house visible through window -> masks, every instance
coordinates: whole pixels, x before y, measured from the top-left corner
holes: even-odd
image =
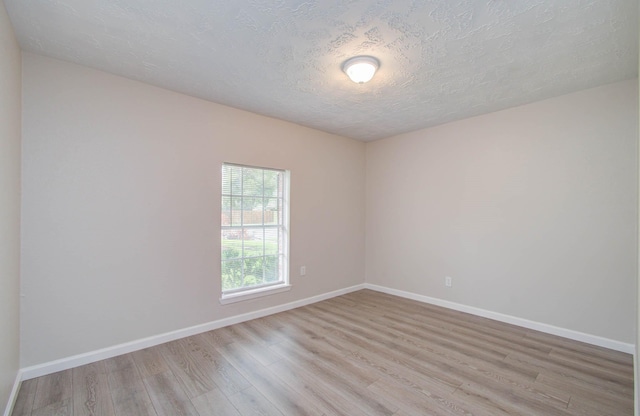
[[[237,300],[257,296],[279,289],[288,288],[288,192],[288,173],[283,170],[245,166],[225,163],[222,167],[221,253],[222,301]]]

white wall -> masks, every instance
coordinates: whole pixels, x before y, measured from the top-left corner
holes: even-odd
[[[316,295],[364,282],[364,193],[365,147],[363,143],[207,102],[72,64],[26,53],[23,58],[24,86],[22,291],[24,295],[22,317],[22,366],[28,366]],[[223,306],[219,305],[220,217],[220,168],[222,161],[291,169],[291,249],[292,291],[259,299]],[[301,278],[296,272],[302,264],[307,266],[307,277]]]
[[[5,10],[4,3],[0,2],[0,409],[4,408],[9,398],[19,367],[19,346],[20,230],[20,171],[21,149],[21,52],[13,34],[12,27]]]
[[[635,343],[637,244],[636,240],[638,180],[637,168],[638,112],[637,80],[622,82],[374,142],[367,145],[367,215],[366,282],[429,296],[631,344]],[[447,289],[444,285],[445,275],[453,278],[453,288]]]

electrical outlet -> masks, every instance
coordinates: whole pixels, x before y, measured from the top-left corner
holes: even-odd
[[[450,276],[446,276],[445,279],[445,286],[448,287],[452,287],[452,278]]]
[[[300,269],[300,276],[305,276],[306,274],[306,266],[301,266]]]

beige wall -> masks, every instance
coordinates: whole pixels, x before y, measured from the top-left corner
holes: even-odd
[[[4,7],[4,3],[0,2],[0,411],[7,402],[19,368],[19,345],[20,231],[20,171],[21,149],[21,53],[13,33],[12,28]]]
[[[28,366],[308,297],[362,283],[364,279],[364,193],[365,147],[363,143],[207,102],[87,68],[27,53],[24,57],[23,260],[22,366]],[[292,291],[221,307],[219,273],[220,169],[222,161],[289,169],[291,173],[291,259]],[[297,277],[300,265],[307,265],[307,277]]]
[[[637,247],[636,239],[638,178],[637,170],[638,110],[637,80],[622,82],[374,142],[367,145],[367,217],[366,282],[377,284],[631,344],[635,342]],[[445,276],[453,277],[453,288],[444,287]]]

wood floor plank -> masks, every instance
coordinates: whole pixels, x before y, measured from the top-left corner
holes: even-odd
[[[42,408],[55,403],[66,403],[66,399],[71,399],[72,395],[72,370],[65,370],[38,378],[36,394],[34,400],[33,408],[34,410]]]
[[[281,412],[254,387],[250,387],[229,397],[229,399],[238,410],[244,416],[288,416]]]
[[[225,343],[217,343],[214,338],[207,336],[211,333],[206,333],[190,337],[185,341],[189,347],[192,354],[197,357],[199,365],[207,374],[221,391],[228,397],[251,386],[251,385],[237,369],[231,365],[209,341],[211,341],[216,345],[228,345]]]
[[[512,379],[513,384],[526,384],[534,381],[538,373],[533,371],[528,374],[523,374],[514,367],[511,368],[500,360],[492,359],[489,363],[474,358],[482,354],[482,349],[473,351],[467,357],[458,355],[457,359],[451,355],[455,355],[455,349],[449,348],[447,344],[441,348],[432,348],[434,344],[433,332],[431,339],[423,339],[414,336],[415,332],[398,330],[390,325],[380,326],[372,324],[380,336],[385,335],[395,339],[401,339],[405,342],[414,346],[419,350],[418,354],[423,358],[428,355],[430,359],[418,359],[407,357],[408,364],[414,368],[421,368],[428,377],[435,378],[442,374],[453,376],[446,380],[441,380],[452,385],[461,385],[460,376],[456,381],[454,377],[457,370],[471,369],[475,372],[480,372],[491,377],[507,380]],[[457,342],[471,344],[470,339],[460,338]],[[373,323],[377,319],[371,319]]]
[[[460,361],[451,361],[440,366],[440,375],[434,375],[434,368],[426,368],[432,365],[434,361],[433,356],[429,355],[428,359],[420,360],[416,360],[411,357],[399,358],[395,358],[394,363],[384,360],[383,356],[394,357],[394,353],[378,349],[378,357],[372,356],[371,353],[375,353],[377,350],[371,347],[357,351],[351,351],[352,355],[373,368],[377,369],[382,373],[402,382],[409,386],[418,385],[427,385],[431,388],[442,388],[442,385],[434,385],[427,381],[439,380],[451,386],[456,386],[462,383],[459,380],[457,383],[449,376],[453,373],[458,372],[465,369],[458,364],[464,363]],[[526,382],[534,380],[530,378],[523,380],[511,375],[507,376],[500,368],[494,369],[478,369],[479,363],[474,366],[468,366],[468,370],[484,376],[496,378],[502,381],[508,381],[513,378],[517,381],[510,381],[512,384],[520,386],[526,389],[537,391]],[[402,371],[402,366],[412,369]],[[398,362],[403,365],[399,367],[397,366]]]
[[[136,368],[137,373],[137,369],[133,358],[133,354],[124,354],[117,356],[113,357],[103,360],[105,371],[109,374],[117,371],[126,369],[131,368]]]
[[[131,353],[135,363],[143,379],[152,376],[168,371],[168,367],[162,354],[161,346],[156,346],[147,348]]]
[[[32,412],[35,396],[38,379],[30,379],[22,382],[16,400],[13,410],[12,415],[15,416],[30,416]]]
[[[273,404],[283,413],[287,415],[322,415],[323,413],[314,402],[304,402],[300,400],[300,396],[295,389],[283,382],[272,372],[253,357],[253,355],[233,344],[228,344],[218,347],[219,351],[261,394]]]
[[[549,358],[559,363],[571,363],[574,368],[584,369],[585,368],[591,368],[596,371],[600,372],[608,377],[616,377],[622,380],[627,380],[633,376],[633,368],[629,363],[625,364],[600,358],[585,354],[578,354],[574,352],[569,353],[565,350],[553,349],[549,354]]]
[[[415,346],[389,336],[378,337],[379,331],[385,331],[385,329],[373,327],[371,322],[366,322],[356,317],[355,319],[349,319],[345,313],[336,308],[333,311],[326,306],[318,305],[312,305],[307,308],[310,313],[332,325],[337,329],[353,336],[359,337],[365,344],[373,344],[381,348],[400,353],[409,356],[413,355],[419,352],[419,348]],[[383,334],[388,336],[388,333]]]
[[[361,290],[314,304],[208,332],[24,382],[18,394],[13,416],[87,415],[142,416],[181,415],[307,415],[390,416],[431,415],[624,416],[633,414],[633,359],[631,355],[444,308],[369,290]]]
[[[234,337],[235,335],[233,331],[229,331],[227,327],[223,327],[216,330],[208,331],[198,335],[206,338],[207,342],[212,345],[217,346],[235,342]]]
[[[557,399],[550,395],[538,394],[525,390],[517,390],[509,386],[494,382],[487,383],[485,379],[478,382],[466,382],[455,392],[458,396],[463,393],[492,403],[498,408],[503,409],[507,409],[509,414],[517,414],[519,413],[537,415],[560,416],[568,415],[566,402]]]
[[[630,394],[622,394],[605,390],[577,378],[567,376],[560,374],[540,374],[538,378],[537,383],[545,385],[553,389],[566,392],[571,395],[570,402],[574,402],[574,408],[576,400],[581,401],[597,401],[603,405],[612,408],[618,407],[622,409],[626,409],[633,406],[633,396]]]
[[[339,392],[340,395],[368,414],[391,415],[398,409],[383,397],[376,396],[367,390],[369,383],[360,383],[361,380],[356,375],[344,373],[333,366],[328,365],[321,360],[311,359],[298,354],[289,354],[287,360],[304,367],[309,373],[311,373],[317,384],[323,383],[333,389]],[[272,364],[271,368],[281,368]],[[376,374],[376,380],[380,377]]]
[[[378,324],[375,319],[371,319],[367,322],[355,318],[351,320],[358,322],[363,326],[368,325],[369,331],[362,330],[347,323],[347,328],[342,324],[342,328],[348,330],[353,334],[359,336],[364,339],[370,339],[375,343],[384,348],[387,348],[392,351],[398,351],[397,344],[402,344],[405,348],[400,352],[408,356],[419,354],[425,349],[425,340],[383,324]],[[438,335],[431,331],[428,344],[439,341],[442,346],[450,351],[459,351],[467,355],[475,357],[485,357],[495,362],[499,362],[505,358],[507,354],[503,351],[498,351],[498,348],[488,348],[483,343],[478,343],[477,339],[468,337],[450,339],[453,337],[452,333]],[[537,373],[531,374],[531,379],[534,379]],[[381,343],[379,342],[386,338],[386,342]],[[337,324],[333,320],[332,323]],[[342,315],[346,317],[349,315]]]
[[[377,395],[388,397],[401,409],[410,414],[439,416],[450,415],[466,415],[473,414],[455,402],[451,400],[451,393],[446,393],[426,392],[422,390],[407,388],[407,386],[394,380],[386,379],[381,379],[369,386],[369,389]]]
[[[468,363],[472,365],[480,365],[480,363],[508,372],[514,377],[527,379],[531,381],[537,377],[538,373],[535,369],[525,368],[514,366],[504,362],[504,351],[497,355],[485,352],[484,348],[470,344],[468,337],[451,337],[451,333],[441,333],[430,328],[422,326],[422,324],[411,325],[410,323],[402,323],[382,317],[374,320],[388,327],[389,331],[402,333],[408,339],[413,339],[416,344],[420,346],[421,351],[414,356],[423,356],[427,353],[438,357],[442,356],[447,363]]]
[[[392,415],[395,416],[413,416],[409,413],[402,410],[402,409]]]
[[[34,416],[73,416],[73,403],[70,397],[61,401],[52,403],[40,408],[34,410],[31,415]]]
[[[189,339],[182,339],[166,343],[160,346],[163,355],[168,366],[181,383],[184,389],[190,398],[196,397],[216,389],[217,385],[205,365],[201,365],[201,357],[196,353],[192,353],[191,348],[194,341]]]
[[[72,369],[73,385],[75,386],[73,390],[73,412],[75,416],[114,416],[115,412],[113,406],[111,393],[108,382],[108,377],[104,361],[100,361]]]
[[[281,359],[279,355],[272,353],[268,348],[270,344],[266,342],[253,331],[250,328],[246,323],[242,323],[233,326],[234,334],[234,345],[244,349],[263,365],[268,365]]]
[[[470,328],[476,328],[490,332],[496,330],[500,337],[507,337],[516,340],[528,334],[528,329],[478,316],[412,300],[406,299],[402,299],[402,307],[397,307],[398,297],[369,290],[364,290],[349,294],[345,297],[364,297],[364,299],[369,299],[370,304],[374,305],[385,314],[401,314],[410,317],[416,321],[420,321],[426,318],[432,318],[439,322],[446,328],[451,329],[463,327]]]
[[[514,352],[509,354],[509,358],[527,360],[536,365],[555,370],[561,369],[566,372],[586,378],[605,381],[614,388],[618,388],[622,390],[629,391],[633,389],[633,382],[630,378],[633,373],[625,372],[613,371],[601,365],[600,366],[581,362],[577,355],[574,359],[569,359],[552,354],[542,357],[535,355],[524,354],[519,352]]]
[[[606,391],[613,396],[623,397],[627,397],[633,393],[633,380],[623,381],[611,379],[607,377],[600,377],[587,368],[582,369],[571,366],[564,365],[534,357],[514,353],[505,358],[505,361],[524,367],[528,367],[536,370],[545,375],[560,378],[568,385],[578,383],[596,390]]]
[[[412,369],[401,369],[397,363],[384,357],[393,355],[393,351],[379,349],[376,354],[369,351],[371,347],[364,344],[357,346],[350,344],[342,338],[344,337],[348,339],[350,335],[343,333],[335,333],[330,329],[325,330],[321,325],[315,328],[320,335],[313,335],[314,341],[326,348],[335,348],[343,351],[353,365],[366,367],[376,378],[383,377],[390,377],[400,380],[408,385],[414,386],[418,385],[425,386],[435,390],[444,389],[445,394],[455,389],[450,386],[442,385],[417,373]],[[330,384],[332,379],[334,384],[338,385],[346,380],[339,373],[335,373],[322,365],[307,361],[304,366],[313,369],[314,376],[323,378]],[[391,407],[387,401],[383,401],[379,397],[373,399],[374,403],[380,401],[379,406],[368,410],[377,414],[386,414]],[[355,397],[350,398],[359,402],[371,400],[368,393],[354,392]],[[341,388],[341,391],[349,392],[351,386],[356,384],[352,382]],[[313,327],[318,324],[310,325],[307,320],[307,327]]]
[[[499,402],[495,402],[491,397],[487,397],[484,395],[479,395],[472,391],[460,389],[453,393],[453,397],[468,406],[473,410],[471,414],[475,415],[498,416],[504,416],[513,415],[511,407],[505,407]],[[519,414],[526,414],[524,413],[516,413]]]
[[[156,412],[158,416],[199,416],[195,408],[182,388],[178,380],[169,370],[168,371],[144,378],[143,381],[146,387]]]
[[[108,373],[108,383],[110,388],[115,414],[119,416],[137,415],[144,416],[157,416],[150,399],[149,395],[138,370],[133,360],[132,354],[127,354],[117,357],[111,358],[105,361],[105,367]]]
[[[358,351],[358,347],[351,349],[335,345],[335,341],[331,343],[326,337],[327,333],[324,328],[315,327],[306,321],[297,319],[290,314],[282,317],[282,321],[287,323],[286,327],[280,328],[279,331],[286,335],[286,340],[270,347],[275,351],[289,359],[296,357],[302,360],[305,356],[306,362],[327,367],[356,384],[368,385],[376,381],[381,376],[376,372],[356,362],[347,359],[347,353]]]
[[[281,322],[281,317],[286,316],[286,311],[266,316],[252,320],[256,323],[268,328],[271,330],[276,330],[283,327],[282,320]]]
[[[247,330],[253,334],[254,339],[260,339],[262,344],[268,345],[272,345],[287,339],[282,337],[280,337],[278,329],[282,327],[279,325],[274,327],[268,322],[274,322],[263,318],[245,322],[243,324]]]
[[[269,369],[291,387],[295,387],[302,390],[304,396],[317,403],[319,407],[325,409],[325,414],[330,415],[361,416],[371,416],[370,411],[361,407],[331,384],[324,382],[318,382],[318,378],[316,374],[306,366],[285,360],[282,360],[270,365]]]
[[[581,342],[533,330],[529,330],[526,336],[530,342],[538,342],[551,347],[556,350],[563,350],[570,354],[585,354],[592,357],[604,360],[609,360],[627,365],[632,365],[633,361],[633,357],[629,354],[625,354],[602,347]]]
[[[322,366],[333,372],[339,377],[343,378],[356,385],[367,386],[378,380],[381,376],[376,372],[347,359],[342,352],[335,349],[329,344],[325,343],[323,339],[315,339],[297,338],[294,340],[287,340],[271,346],[270,348],[290,360],[294,360],[312,366]]]
[[[372,343],[370,337],[358,335],[352,335],[356,331],[348,329],[349,330],[333,332],[329,329],[325,331],[325,340],[336,348],[341,349],[346,352],[347,356],[354,361],[377,371],[381,374],[400,380],[409,385],[423,385],[433,389],[443,389],[451,392],[462,382],[451,377],[447,372],[435,373],[425,366],[411,360],[411,354],[405,355],[390,348],[384,343]],[[330,327],[331,323],[327,326],[317,321],[315,317],[307,316],[307,325],[319,325],[319,329]],[[327,322],[324,318],[321,322]],[[412,350],[412,354],[416,352]]]
[[[241,416],[237,410],[225,395],[217,388],[190,400],[200,415],[201,416]]]
[[[406,335],[408,340],[427,341],[430,343],[435,343],[447,349],[471,356],[494,361],[501,361],[507,356],[510,351],[500,348],[501,344],[488,345],[477,338],[456,333],[452,329],[444,330],[436,325],[432,325],[427,321],[423,319],[400,319],[392,317],[390,313],[379,317],[372,318],[372,323],[376,328],[380,328],[390,334],[398,333]]]
[[[577,397],[574,399],[570,400],[568,407],[570,414],[587,415],[609,415],[613,416],[618,415],[630,415],[634,414],[634,404],[628,401],[612,403],[611,401],[601,400],[596,397],[593,396],[589,397]]]

